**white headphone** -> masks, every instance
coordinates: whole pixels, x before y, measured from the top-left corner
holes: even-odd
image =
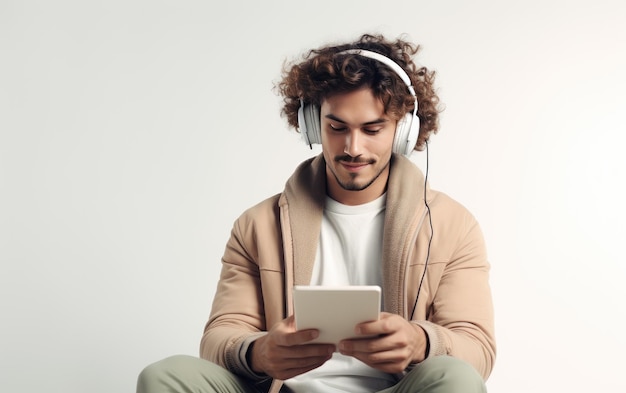
[[[418,103],[415,91],[407,74],[399,65],[392,60],[378,53],[361,49],[351,49],[336,53],[339,54],[356,54],[376,60],[386,65],[394,71],[402,80],[406,85],[410,93],[414,99],[414,108],[412,113],[408,113],[398,121],[397,125],[392,149],[394,153],[401,154],[409,156],[414,149],[419,134],[420,122],[417,115],[418,107]],[[301,103],[298,113],[298,126],[305,143],[310,146],[315,143],[321,144],[320,110],[318,106],[313,104],[305,104],[301,98]]]

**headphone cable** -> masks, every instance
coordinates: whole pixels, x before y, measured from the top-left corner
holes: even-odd
[[[427,185],[429,170],[429,156],[428,139],[425,143],[426,147],[426,165],[424,185],[424,202],[427,212],[429,221],[430,231],[430,235],[428,243],[427,252],[424,268],[419,284],[415,302],[412,310],[410,320],[413,320],[414,314],[415,313],[421,290],[427,270],[428,264],[429,262],[431,245],[434,233],[432,221],[432,217],[430,207],[427,200]]]

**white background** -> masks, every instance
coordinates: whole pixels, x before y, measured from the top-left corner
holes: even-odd
[[[626,343],[623,332],[626,265],[624,255],[624,109],[626,105],[626,7],[621,0],[443,1],[340,0],[296,1],[20,1],[0,1],[0,392],[134,392],[136,376],[146,364],[175,353],[197,354],[199,340],[210,309],[224,246],[234,220],[245,208],[277,192],[299,162],[320,150],[310,151],[279,115],[280,101],[272,90],[284,62],[327,42],[350,40],[365,32],[380,32],[394,38],[403,33],[424,47],[418,61],[436,70],[440,97],[445,106],[440,133],[432,138],[430,182],[470,208],[482,225],[489,248],[497,323],[498,361],[488,384],[490,392],[626,391],[623,369]],[[414,161],[423,167],[423,154],[415,154]]]

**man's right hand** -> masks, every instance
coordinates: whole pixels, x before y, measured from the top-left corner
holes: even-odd
[[[276,325],[264,336],[257,339],[252,344],[250,360],[252,369],[257,373],[267,375],[277,379],[284,380],[291,378],[316,368],[320,366],[332,357],[336,346],[332,344],[306,344],[318,336],[318,331],[313,329],[296,331],[294,317],[290,316]]]

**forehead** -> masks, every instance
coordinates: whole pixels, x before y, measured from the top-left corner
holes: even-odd
[[[321,107],[321,112],[322,116],[330,114],[340,117],[343,116],[367,116],[379,118],[386,117],[383,103],[380,98],[375,97],[371,89],[367,88],[363,88],[352,92],[334,94],[322,100]]]

